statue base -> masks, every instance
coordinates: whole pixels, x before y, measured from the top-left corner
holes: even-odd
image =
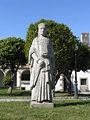
[[[30,107],[33,108],[53,108],[53,106],[54,106],[52,102],[45,102],[41,103],[33,101],[30,102]]]

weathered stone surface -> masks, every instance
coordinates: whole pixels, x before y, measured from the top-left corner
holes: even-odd
[[[32,108],[53,108],[54,104],[53,106],[53,103],[44,102],[42,103],[31,101],[30,106]]]
[[[45,105],[47,106],[49,106],[47,105],[52,106],[52,103],[49,102],[52,102],[52,91],[51,91],[53,83],[53,76],[52,78],[53,73],[53,69],[55,64],[54,57],[54,51],[52,46],[51,41],[50,39],[46,37],[46,24],[44,23],[40,23],[38,27],[38,36],[33,40],[29,53],[29,57],[30,73],[30,87],[32,91],[31,99],[32,103],[31,101],[31,106],[39,106],[39,105],[44,107]],[[37,102],[34,105],[33,101]],[[45,101],[48,103],[43,103]]]

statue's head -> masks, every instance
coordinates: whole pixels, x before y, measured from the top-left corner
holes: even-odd
[[[38,26],[38,35],[41,36],[46,36],[47,30],[46,31],[47,26],[46,23],[40,23]]]

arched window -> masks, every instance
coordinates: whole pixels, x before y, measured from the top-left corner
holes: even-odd
[[[24,70],[21,76],[21,80],[24,81],[30,81],[30,71],[28,70],[25,71]]]

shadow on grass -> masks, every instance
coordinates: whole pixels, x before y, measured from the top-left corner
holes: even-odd
[[[14,92],[16,93],[12,92],[13,93],[9,96],[31,96],[31,92],[29,91],[22,91],[20,92]]]
[[[8,91],[7,89],[0,89],[0,96],[2,97],[3,96],[7,96],[5,97],[10,96],[12,97],[13,96],[17,97],[22,96],[31,96],[31,92],[30,91],[20,90],[13,89],[12,91],[12,95],[11,93],[9,96]]]
[[[57,91],[59,92],[55,92],[55,97],[65,97],[74,96],[74,92],[71,92],[70,94],[67,92],[63,92]],[[82,95],[82,93],[78,93],[78,96],[81,97],[89,97],[90,99],[90,91],[87,95],[87,93],[83,93]]]
[[[90,98],[90,94],[79,94],[79,97],[86,97]]]
[[[54,107],[67,106],[75,106],[79,105],[90,104],[90,100],[86,101],[85,100],[83,101],[74,101],[66,102],[66,101],[62,103],[54,103]]]
[[[73,91],[70,95],[68,92],[62,92],[58,91],[56,92],[55,93],[55,97],[63,97],[70,96],[74,96],[74,95]]]

